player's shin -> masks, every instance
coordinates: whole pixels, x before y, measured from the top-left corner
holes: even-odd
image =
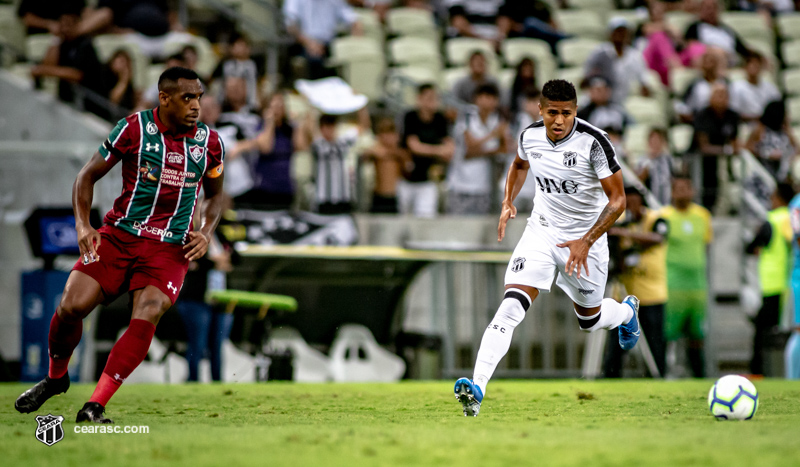
[[[132,319],[128,328],[119,340],[113,347],[102,375],[94,392],[89,400],[91,402],[96,402],[105,407],[110,399],[123,382],[143,360],[146,356],[155,331],[155,325],[145,320],[139,319]]]
[[[522,290],[512,288],[507,290],[495,316],[485,331],[481,343],[476,360],[473,381],[485,395],[486,386],[501,359],[505,356],[509,349],[514,329],[524,318],[527,310],[531,303],[530,297]]]
[[[633,311],[631,307],[623,303],[620,303],[610,298],[605,298],[602,302],[599,313],[589,316],[582,316],[576,312],[580,328],[584,331],[591,332],[600,329],[614,329],[621,325],[629,322],[633,316]]]
[[[48,338],[49,354],[50,363],[49,367],[48,376],[52,379],[57,379],[62,377],[67,373],[69,361],[74,350],[80,342],[82,334],[82,319],[73,320],[67,319],[59,315],[59,309],[57,309],[51,320]]]

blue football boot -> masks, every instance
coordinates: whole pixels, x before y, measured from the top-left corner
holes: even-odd
[[[462,405],[465,416],[477,416],[479,412],[483,396],[481,389],[468,378],[461,378],[456,381],[454,389],[455,397]]]
[[[618,327],[619,345],[624,350],[629,350],[635,347],[640,335],[640,332],[638,320],[639,300],[635,295],[627,295],[622,302],[622,303],[631,307],[633,311],[633,316],[627,324],[623,324]]]

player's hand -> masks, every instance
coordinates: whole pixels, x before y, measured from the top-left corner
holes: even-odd
[[[81,227],[77,228],[78,241],[82,264],[83,262],[84,265],[101,260],[97,251],[101,243],[101,235],[97,230],[90,226],[86,227]]]
[[[191,261],[197,260],[203,257],[207,253],[209,242],[209,238],[203,232],[193,231],[188,234],[189,238],[189,242],[183,246],[184,250],[189,250],[184,257]]]
[[[570,255],[565,266],[565,271],[570,277],[575,271],[577,274],[577,278],[581,279],[581,267],[588,278],[589,272],[587,261],[590,245],[585,239],[578,239],[555,245],[561,248],[569,248],[570,251]]]
[[[498,227],[498,242],[502,241],[505,235],[506,226],[508,221],[516,217],[517,209],[513,204],[509,203],[503,203],[502,208],[501,214]]]

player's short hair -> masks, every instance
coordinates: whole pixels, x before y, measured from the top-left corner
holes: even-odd
[[[435,86],[431,83],[423,83],[418,86],[417,90],[417,94],[420,95],[428,91],[435,91]]]
[[[791,184],[783,182],[777,185],[775,192],[776,195],[787,204],[791,201],[795,194],[795,192]]]
[[[480,95],[487,95],[495,97],[499,97],[500,93],[498,87],[494,84],[490,83],[486,83],[481,85],[477,87],[474,93],[473,97],[476,97]]]
[[[572,102],[577,103],[577,94],[573,84],[565,80],[560,79],[556,79],[545,82],[541,92],[541,97],[542,101],[563,102]]]
[[[177,87],[178,82],[180,79],[193,80],[199,80],[199,77],[196,72],[190,69],[182,67],[171,67],[164,71],[160,76],[158,82],[158,90],[169,93],[174,91]]]
[[[319,117],[319,126],[334,126],[337,124],[338,118],[336,115],[326,114],[324,114]]]

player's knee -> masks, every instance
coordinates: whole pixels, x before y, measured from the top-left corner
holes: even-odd
[[[524,318],[531,303],[529,295],[520,289],[510,288],[505,293],[504,298],[497,312],[493,321],[500,322],[515,328]]]
[[[79,321],[86,317],[91,312],[95,305],[91,303],[85,303],[79,300],[76,300],[67,294],[64,294],[56,311],[61,319],[65,321]]]
[[[585,332],[592,332],[600,326],[598,326],[600,319],[600,312],[593,316],[589,317],[585,317],[579,314],[576,309],[576,315],[580,329]]]
[[[133,315],[133,319],[141,319],[157,324],[160,319],[163,315],[170,307],[171,303],[168,299],[164,300],[153,297],[148,297],[140,300],[134,308]]]

